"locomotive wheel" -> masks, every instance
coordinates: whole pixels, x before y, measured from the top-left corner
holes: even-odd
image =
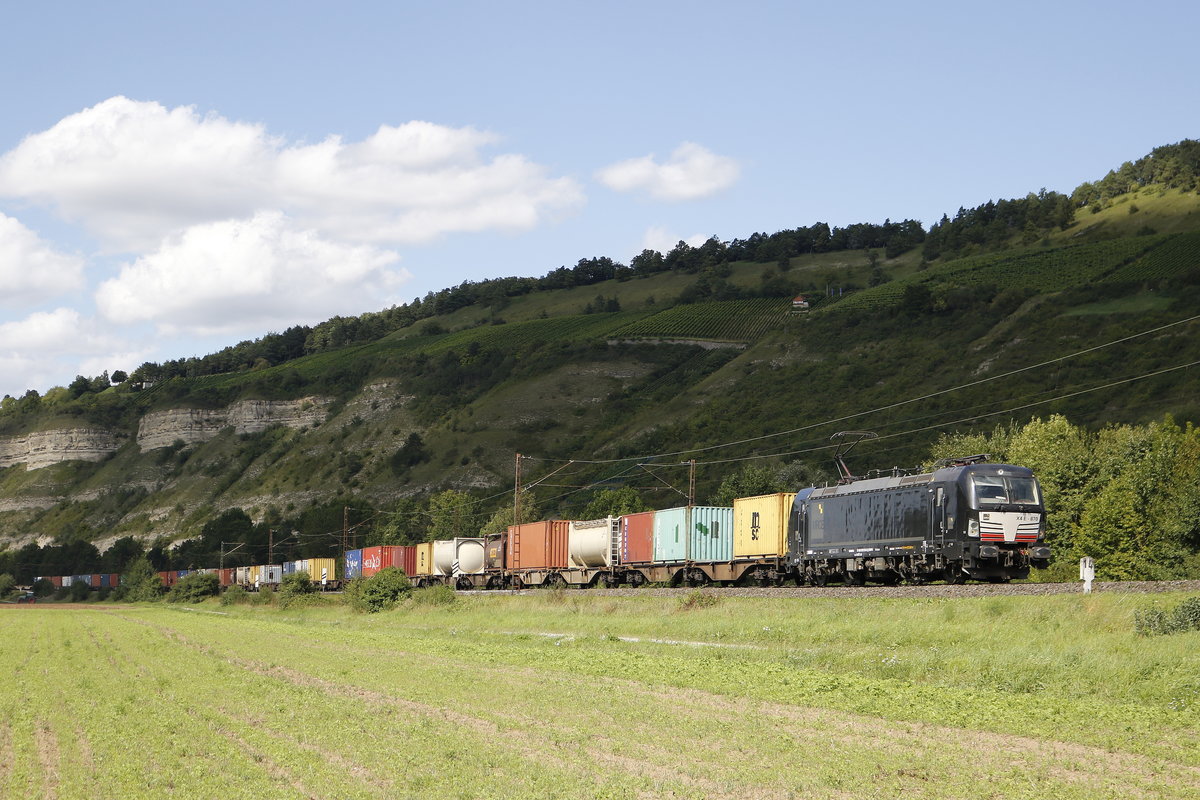
[[[944,571],[943,580],[950,585],[959,585],[965,583],[965,576],[959,568],[955,567],[955,568]]]
[[[861,586],[865,584],[865,576],[863,573],[855,571],[847,571],[844,576],[844,583],[848,586]]]
[[[810,576],[811,584],[815,587],[823,587],[827,585],[828,581],[828,576],[820,573],[815,573]]]

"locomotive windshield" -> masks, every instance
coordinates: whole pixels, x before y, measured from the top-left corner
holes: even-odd
[[[1038,485],[1033,478],[984,475],[974,475],[972,479],[976,507],[983,504],[1001,504],[1040,505]]]

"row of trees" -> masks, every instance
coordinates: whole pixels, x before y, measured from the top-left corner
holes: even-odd
[[[1071,199],[1076,207],[1102,204],[1124,194],[1152,185],[1160,185],[1188,192],[1200,191],[1200,141],[1184,140],[1176,144],[1157,147],[1148,155],[1133,162],[1125,162],[1119,169],[1110,171],[1103,179],[1095,182],[1085,182],[1074,190]]]
[[[983,452],[990,453],[993,460],[1031,467],[1042,485],[1047,513],[1047,539],[1056,554],[1050,576],[1063,580],[1075,578],[1079,557],[1090,556],[1096,560],[1097,577],[1105,580],[1172,579],[1200,577],[1200,432],[1191,422],[1181,427],[1169,417],[1143,426],[1115,425],[1093,433],[1057,415],[1020,425],[1001,426],[986,434],[958,434],[942,437],[933,450],[934,459]]]

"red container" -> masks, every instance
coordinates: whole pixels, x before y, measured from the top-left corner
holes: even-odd
[[[641,563],[653,561],[653,530],[654,510],[621,516],[620,524],[621,532],[621,563]]]
[[[47,578],[47,580],[51,581],[54,586],[58,588],[62,588],[62,576],[52,576]]]
[[[159,572],[158,574],[163,585],[168,588],[174,586],[177,581],[177,571],[167,571],[163,572]]]
[[[416,546],[399,546],[394,549],[396,549],[395,563],[392,565],[399,568],[407,575],[414,575],[416,568]]]
[[[416,567],[416,546],[376,546],[362,549],[362,577],[370,577],[382,569],[389,567],[395,567],[400,569],[407,575],[414,574]]]
[[[101,574],[90,574],[89,578],[90,582],[90,586],[93,588],[101,588],[102,584],[102,578]]]
[[[228,587],[234,584],[235,568],[226,568],[218,570],[219,579],[221,587]]]
[[[505,561],[507,569],[565,568],[567,564],[568,550],[569,522],[564,520],[529,523],[508,527],[508,541],[505,554]]]

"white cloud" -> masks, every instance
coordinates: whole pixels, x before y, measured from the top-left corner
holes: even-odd
[[[671,201],[694,200],[712,195],[733,185],[739,177],[740,169],[738,162],[731,158],[717,155],[699,144],[684,142],[675,149],[668,160],[662,163],[657,162],[653,154],[612,164],[597,171],[596,178],[614,191],[626,192],[642,191],[657,199]]]
[[[53,385],[65,385],[76,375],[95,376],[106,370],[122,369],[130,370],[152,355],[153,340],[131,341],[108,328],[101,320],[82,314],[74,309],[62,307],[51,311],[32,313],[22,319],[0,323],[0,392],[20,396],[28,387],[44,391]]]
[[[693,247],[700,247],[709,237],[703,234],[696,234],[684,237],[675,236],[662,226],[653,226],[645,231],[639,252],[645,249],[655,250],[665,255],[675,247],[680,240],[684,241]]]
[[[334,314],[360,313],[365,308],[380,308],[394,301],[395,291],[410,277],[407,271],[395,269],[398,254],[369,245],[349,245],[331,241],[310,230],[298,229],[280,212],[264,212],[243,220],[229,220],[195,226],[165,242],[159,249],[123,266],[118,276],[103,283],[96,292],[97,306],[106,319],[119,324],[153,322],[163,334],[261,333],[270,328],[320,321]]]
[[[248,218],[263,209],[279,209],[325,235],[384,243],[424,242],[455,231],[525,230],[583,203],[582,191],[573,179],[549,177],[545,168],[511,153],[485,160],[480,151],[496,141],[492,135],[469,128],[452,128],[421,121],[383,127],[361,142],[347,143],[334,136],[314,145],[290,144],[255,124],[230,121],[214,114],[202,116],[192,107],[166,108],[157,103],[115,97],[60,121],[48,130],[30,136],[0,159],[0,193],[53,207],[68,220],[79,222],[119,252],[146,249],[190,226],[234,218]]]
[[[0,324],[0,342],[5,350],[11,350],[10,357],[20,354],[43,356],[52,356],[70,352],[78,348],[83,332],[83,319],[78,311],[68,308],[59,308],[48,312],[36,312],[23,319]]]
[[[64,292],[81,288],[83,284],[83,260],[77,257],[60,253],[17,220],[0,213],[0,306],[23,307]]]

